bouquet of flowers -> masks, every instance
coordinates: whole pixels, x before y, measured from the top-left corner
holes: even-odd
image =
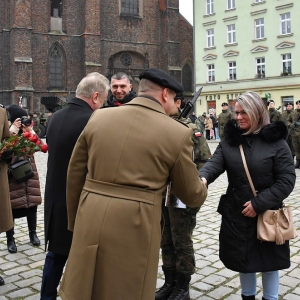
[[[1,142],[0,143],[0,160],[4,151],[12,151],[13,155],[19,157],[23,157],[29,155],[31,155],[38,151],[40,151],[46,153],[48,149],[48,147],[46,144],[42,144],[41,140],[39,138],[36,134],[31,134],[30,132],[26,132],[20,135],[15,135],[5,139]]]

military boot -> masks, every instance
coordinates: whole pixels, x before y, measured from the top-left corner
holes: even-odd
[[[177,275],[177,279],[176,286],[172,293],[168,299],[169,300],[188,300],[190,299],[189,288],[189,283],[191,279],[191,276],[180,272],[178,272]]]
[[[296,159],[295,169],[296,167],[296,169],[300,167],[300,159]]]
[[[245,300],[255,300],[255,295],[246,296],[242,294],[242,299]]]
[[[6,232],[7,242],[7,248],[9,253],[17,253],[17,248],[15,243],[14,234],[14,228],[11,229]]]
[[[172,293],[174,289],[176,284],[177,274],[176,270],[173,270],[169,268],[163,266],[162,268],[165,276],[165,282],[163,286],[155,292],[155,300],[167,300]]]

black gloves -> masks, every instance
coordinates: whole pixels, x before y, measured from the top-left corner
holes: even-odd
[[[10,164],[12,160],[13,155],[13,151],[9,150],[4,150],[6,151],[3,151],[1,158],[4,161],[8,164]]]

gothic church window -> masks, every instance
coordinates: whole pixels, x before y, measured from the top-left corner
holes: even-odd
[[[139,1],[141,0],[121,0],[121,15],[130,16],[139,16]]]
[[[63,78],[62,74],[63,68],[63,55],[61,50],[58,45],[54,45],[50,52],[49,65],[49,83],[51,88],[62,88],[63,84],[62,80]]]
[[[192,92],[193,90],[193,84],[192,71],[191,67],[187,64],[182,68],[182,82],[184,89],[185,92]]]

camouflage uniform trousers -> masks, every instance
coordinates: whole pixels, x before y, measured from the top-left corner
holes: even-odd
[[[297,160],[299,160],[300,158],[300,128],[297,128],[297,131],[292,132],[292,144],[294,152],[294,156],[295,155]]]
[[[200,208],[188,208],[166,207],[163,200],[162,213],[164,218],[161,245],[163,266],[176,271],[187,275],[191,275],[195,273],[195,260],[192,237],[193,231],[196,225],[196,215]]]

